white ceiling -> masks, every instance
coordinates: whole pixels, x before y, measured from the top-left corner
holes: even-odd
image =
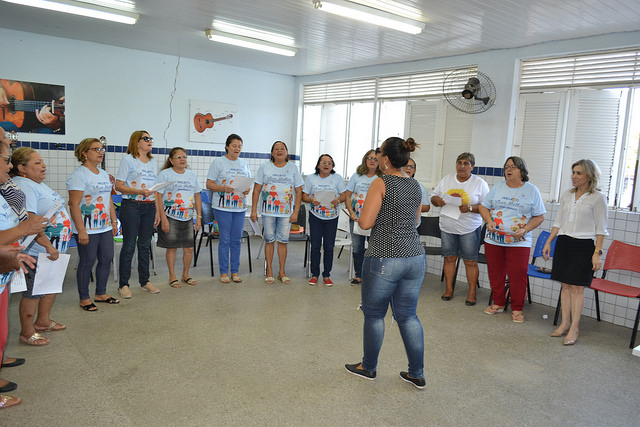
[[[107,22],[0,2],[0,27],[209,61],[291,75],[310,75],[365,66],[449,56],[498,49],[526,46],[550,41],[570,39],[603,34],[640,30],[640,0],[396,0],[401,3],[421,9],[427,28],[419,35],[410,35],[339,17],[315,10],[310,0],[135,0],[137,11],[141,16],[137,24],[132,26]],[[293,36],[298,50],[296,57],[290,58],[210,42],[203,32],[211,27],[213,18]]]

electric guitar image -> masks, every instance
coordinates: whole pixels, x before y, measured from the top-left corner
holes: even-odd
[[[64,117],[65,107],[64,102],[56,101],[41,101],[35,100],[34,90],[31,85],[19,82],[0,79],[0,86],[4,91],[9,104],[0,108],[0,121],[8,121],[13,123],[16,127],[21,128],[30,129],[37,124],[37,120],[35,116],[25,115],[25,111],[35,113],[36,109],[40,111],[44,106],[49,106],[52,114],[60,117]]]
[[[194,125],[197,132],[202,133],[207,129],[213,127],[215,122],[229,119],[233,118],[233,114],[229,114],[223,117],[217,118],[213,118],[211,113],[205,114],[197,113],[194,117]]]

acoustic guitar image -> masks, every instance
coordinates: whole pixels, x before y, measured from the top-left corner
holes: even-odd
[[[44,101],[36,100],[34,89],[30,84],[2,79],[0,79],[0,87],[3,89],[9,105],[0,107],[0,121],[5,121],[12,122],[16,127],[30,129],[36,122],[35,115],[27,115],[24,113],[35,113],[36,109],[40,111],[44,106],[49,106],[52,114],[60,117],[64,117],[65,107],[64,102],[58,101]]]
[[[194,117],[194,125],[197,132],[202,133],[207,129],[213,127],[215,122],[229,119],[233,118],[233,114],[229,114],[223,117],[217,118],[213,118],[211,113],[205,114],[197,113]]]

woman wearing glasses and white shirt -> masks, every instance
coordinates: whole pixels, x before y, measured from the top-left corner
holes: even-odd
[[[158,225],[160,218],[155,202],[155,192],[149,189],[156,183],[158,167],[157,160],[151,154],[153,138],[145,130],[139,130],[132,133],[129,143],[126,156],[121,160],[116,177],[116,190],[122,193],[122,202],[120,210],[120,216],[123,238],[123,245],[120,253],[119,278],[119,293],[122,298],[131,298],[132,294],[129,285],[132,259],[137,243],[138,257],[138,271],[139,283],[142,289],[155,294],[161,292],[149,280],[150,246],[154,228]]]
[[[69,208],[78,244],[78,251],[79,261],[76,275],[80,306],[86,311],[92,312],[98,310],[97,306],[90,300],[89,285],[92,270],[97,258],[95,302],[117,305],[120,301],[108,295],[106,291],[114,250],[113,238],[117,233],[117,219],[111,196],[112,187],[108,173],[100,168],[104,155],[105,150],[101,142],[95,138],[86,138],[80,142],[73,153],[81,164],[65,182],[69,193]]]

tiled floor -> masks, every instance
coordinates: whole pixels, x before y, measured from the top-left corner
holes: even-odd
[[[86,313],[78,307],[74,273],[67,274],[64,291],[54,306],[53,318],[68,325],[68,330],[47,334],[52,344],[40,348],[18,345],[18,296],[11,297],[9,355],[28,358],[25,366],[3,369],[1,377],[20,384],[14,393],[25,400],[21,405],[0,411],[1,426],[141,426],[282,425],[293,426],[416,425],[451,426],[539,425],[614,426],[638,424],[640,358],[631,355],[628,345],[630,329],[588,318],[583,320],[580,339],[574,347],[563,347],[559,338],[551,338],[553,309],[537,304],[525,307],[526,323],[514,325],[508,314],[485,316],[483,303],[470,307],[464,306],[466,284],[459,283],[454,299],[447,303],[439,300],[444,286],[434,274],[426,277],[419,304],[419,316],[424,325],[426,390],[418,391],[397,376],[408,365],[397,327],[389,315],[376,381],[366,381],[347,374],[342,365],[361,359],[362,315],[358,309],[360,289],[347,284],[347,261],[345,255],[334,265],[332,288],[307,286],[302,267],[303,244],[291,243],[287,273],[294,283],[265,285],[262,275],[261,260],[254,260],[254,272],[243,271],[244,283],[224,285],[209,276],[208,252],[191,273],[200,283],[196,287],[168,288],[165,262],[159,262],[158,276],[152,278],[162,291],[154,296],[133,287],[133,298],[112,306],[100,305],[98,313]],[[478,301],[487,302],[488,291],[481,288]],[[253,237],[254,256],[261,241]],[[242,249],[242,264],[246,271],[246,249]],[[109,292],[116,296],[116,285],[110,281]]]

